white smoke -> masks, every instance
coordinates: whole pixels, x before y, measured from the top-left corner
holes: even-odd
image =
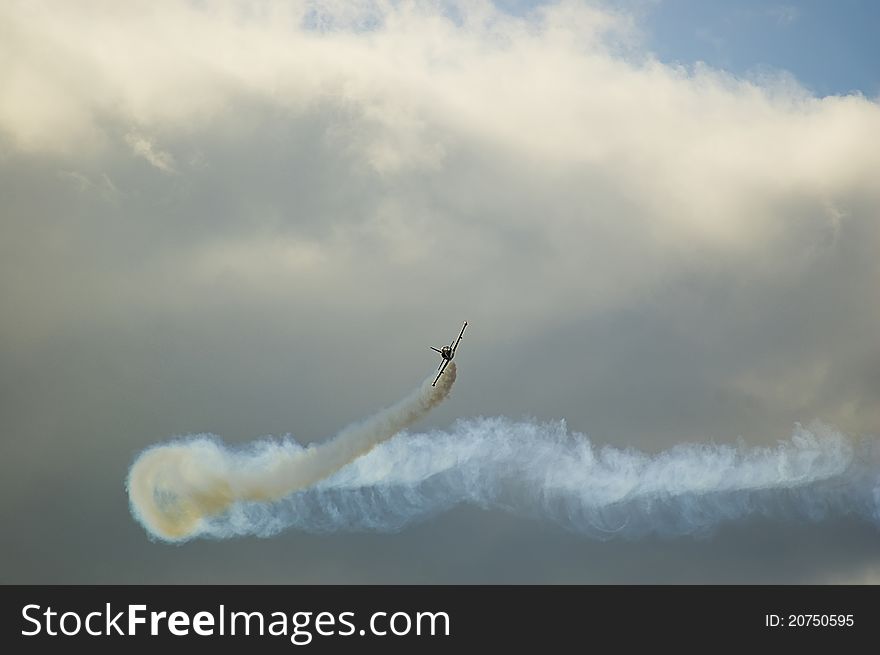
[[[816,521],[834,516],[853,515],[880,524],[880,480],[875,443],[854,444],[838,433],[817,425],[811,431],[799,426],[791,438],[772,448],[723,445],[680,445],[656,455],[609,447],[595,448],[585,436],[567,431],[565,423],[543,424],[494,418],[458,422],[451,431],[399,435],[317,484],[274,503],[237,503],[229,512],[206,521],[203,534],[219,537],[242,535],[268,536],[290,527],[312,532],[351,531],[395,531],[463,503],[485,508],[499,508],[530,517],[550,519],[571,530],[601,539],[638,537],[646,535],[706,535],[724,523],[758,515],[776,520],[797,519]],[[260,443],[251,456],[270,459],[275,446]],[[215,443],[200,437],[192,443]]]
[[[154,537],[170,541],[185,540],[204,533],[216,534],[212,517],[223,516],[221,522],[237,515],[236,508],[243,505],[277,501],[297,491],[314,485],[422,418],[447,397],[456,377],[456,365],[450,363],[436,385],[432,387],[433,375],[416,390],[396,404],[359,423],[351,425],[327,442],[305,448],[291,441],[260,443],[249,452],[232,453],[218,441],[204,435],[155,446],[138,455],[129,472],[127,486],[133,514]],[[276,530],[285,527],[277,523]]]
[[[146,451],[133,465],[129,485],[134,513],[154,536],[173,541],[202,536],[221,538],[243,535],[270,536],[290,527],[310,532],[359,531],[395,531],[461,504],[500,509],[535,518],[550,519],[571,530],[599,539],[640,537],[646,535],[706,535],[724,523],[757,516],[778,520],[796,519],[813,521],[850,514],[880,525],[880,449],[875,441],[855,442],[822,425],[796,429],[791,438],[772,447],[684,444],[652,456],[635,450],[594,446],[584,435],[568,431],[564,422],[546,424],[489,417],[457,422],[451,430],[393,436],[399,426],[421,416],[445,396],[454,377],[454,371],[431,403],[418,393],[361,424],[349,427],[325,445],[305,448],[291,441],[262,441],[243,451],[231,452],[212,436],[201,435]],[[199,509],[196,518],[179,509],[184,495]],[[169,477],[166,459],[175,462],[173,479]],[[150,513],[162,510],[159,521]]]

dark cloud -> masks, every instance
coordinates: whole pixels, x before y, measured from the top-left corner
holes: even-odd
[[[92,56],[89,43],[107,25],[74,23],[58,37],[79,58],[47,64],[24,47],[16,64],[43,82],[84,78],[63,121],[45,99],[38,112],[25,111],[35,96],[15,84],[0,123],[4,139],[0,159],[0,414],[2,493],[0,514],[10,536],[0,548],[2,582],[790,582],[877,579],[876,527],[840,520],[810,526],[752,521],[730,526],[711,538],[598,543],[565,532],[552,524],[463,507],[397,534],[281,535],[271,540],[199,541],[176,547],[152,543],[130,516],[122,481],[137,451],[176,434],[213,432],[232,444],[289,432],[302,443],[322,439],[406,393],[434,364],[426,345],[446,342],[464,318],[471,322],[453,395],[423,426],[446,426],[460,415],[560,418],[595,441],[655,452],[684,441],[773,443],[790,435],[795,422],[824,421],[851,435],[880,435],[880,312],[876,303],[878,225],[876,104],[861,98],[813,98],[797,88],[752,85],[711,70],[689,74],[648,62],[632,63],[601,42],[572,46],[551,10],[550,16],[500,20],[494,28],[466,21],[439,34],[417,15],[376,35],[388,52],[333,31],[309,41],[258,21],[247,28],[206,14],[188,39],[171,33],[165,45],[183,58],[178,69],[140,59],[109,61]],[[149,29],[123,14],[116,19],[149,54]],[[41,27],[13,15],[18,43],[46,37]],[[211,57],[193,56],[227,40],[231,30],[245,45]],[[448,46],[450,62],[433,62],[423,49],[439,42]],[[587,11],[569,30],[600,30],[597,15]],[[423,29],[426,46],[402,38]],[[538,21],[535,33],[522,33],[523,20]],[[45,19],[63,25],[61,9]]]

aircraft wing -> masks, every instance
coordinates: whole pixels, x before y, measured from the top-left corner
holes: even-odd
[[[461,340],[464,332],[468,324],[465,320],[462,328],[460,333],[456,341],[452,350],[453,354],[454,355],[459,343]]]
[[[451,360],[444,360],[440,367],[439,371],[437,375],[437,376],[431,386],[435,386],[440,377]]]

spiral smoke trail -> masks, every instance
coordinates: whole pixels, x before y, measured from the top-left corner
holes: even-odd
[[[154,537],[169,541],[183,541],[203,533],[209,533],[210,518],[230,513],[230,508],[243,503],[271,503],[319,482],[422,418],[447,397],[456,377],[456,365],[451,362],[435,386],[431,386],[433,375],[416,390],[396,404],[359,423],[349,426],[327,442],[303,448],[292,441],[260,443],[251,453],[232,453],[216,440],[203,435],[153,447],[140,454],[129,471],[127,486],[133,514]]]
[[[852,440],[826,426],[797,427],[791,437],[772,446],[682,444],[651,456],[631,449],[594,446],[585,435],[569,431],[564,422],[542,423],[495,418],[460,420],[449,430],[418,434],[398,433],[444,400],[456,375],[452,365],[435,390],[429,381],[411,396],[360,424],[350,426],[326,443],[305,448],[291,441],[262,441],[243,451],[231,452],[212,436],[197,436],[148,449],[134,462],[128,481],[133,512],[154,537],[175,542],[198,536],[221,538],[245,535],[270,536],[290,527],[309,532],[396,531],[461,504],[506,510],[523,516],[556,522],[567,529],[597,539],[710,534],[724,523],[758,517],[777,521],[813,521],[850,515],[880,526],[880,444],[873,439]]]

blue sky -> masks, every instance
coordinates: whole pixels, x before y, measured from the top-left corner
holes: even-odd
[[[876,37],[880,29],[880,3],[869,0],[798,0],[792,1],[750,0],[611,0],[600,4],[635,13],[647,48],[664,62],[691,65],[699,61],[738,75],[750,76],[768,69],[785,69],[818,96],[857,92],[872,98],[880,94],[880,40]],[[499,5],[516,14],[540,3],[517,0],[499,0]]]
[[[716,0],[661,0],[654,6],[648,8],[644,26],[649,46],[663,61],[689,63],[701,60],[713,66],[739,74],[746,74],[767,66],[789,71],[803,84],[819,95],[842,94],[859,91],[870,98],[880,93],[880,41],[877,37],[880,26],[880,3],[867,0],[806,0],[778,3],[755,0],[720,1]]]

